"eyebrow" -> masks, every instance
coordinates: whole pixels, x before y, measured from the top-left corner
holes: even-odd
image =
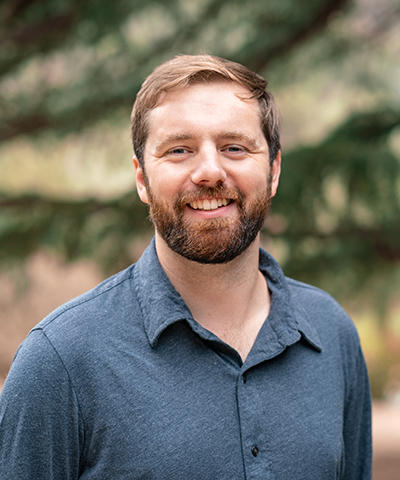
[[[220,140],[226,139],[240,141],[245,141],[252,148],[256,149],[260,148],[260,146],[254,138],[240,131],[224,131],[217,135],[217,139]]]
[[[155,145],[155,151],[159,151],[164,149],[167,144],[173,143],[177,141],[179,142],[183,140],[190,140],[194,139],[194,135],[182,133],[183,134],[171,134],[167,135],[159,142]]]

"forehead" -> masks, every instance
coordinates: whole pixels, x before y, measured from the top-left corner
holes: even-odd
[[[161,94],[156,106],[149,112],[147,120],[149,136],[157,130],[178,128],[194,126],[198,126],[208,130],[226,124],[234,124],[243,128],[261,130],[261,116],[258,101],[251,97],[251,92],[244,87],[233,82],[222,81],[209,83],[196,83]]]
[[[251,99],[252,95],[251,91],[236,82],[222,79],[215,79],[208,81],[199,81],[195,80],[184,86],[174,88],[168,91],[161,92],[157,99],[155,108],[165,102],[167,99],[171,101],[175,98],[175,99],[189,95],[193,92],[195,94],[201,91],[213,90],[228,91],[244,99]]]

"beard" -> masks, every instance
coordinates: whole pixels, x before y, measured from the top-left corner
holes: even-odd
[[[189,260],[204,264],[221,264],[230,262],[246,250],[256,238],[262,227],[267,216],[271,202],[271,187],[272,171],[270,173],[265,190],[256,194],[253,200],[246,200],[243,194],[237,189],[231,189],[221,185],[214,187],[198,187],[194,192],[179,194],[172,206],[163,199],[158,199],[154,194],[149,185],[148,179],[144,175],[149,204],[149,217],[158,232],[171,250]],[[194,221],[186,221],[183,214],[186,205],[200,198],[229,198],[236,202],[240,218],[233,219],[225,217]]]

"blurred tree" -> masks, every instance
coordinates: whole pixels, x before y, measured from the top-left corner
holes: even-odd
[[[375,306],[384,320],[387,301],[400,286],[395,280],[400,259],[400,200],[399,195],[400,161],[392,153],[388,140],[394,128],[400,126],[400,112],[386,110],[380,112],[356,114],[339,127],[317,146],[297,149],[284,156],[283,167],[283,177],[270,220],[269,234],[273,234],[275,225],[277,236],[285,242],[290,253],[285,263],[286,274],[312,282],[318,279],[318,284],[332,293],[349,300],[365,286],[375,293],[368,296],[375,301]]]
[[[0,8],[0,142],[51,132],[61,135],[71,132],[83,133],[88,126],[117,115],[127,116],[141,82],[154,66],[175,54],[205,51],[241,62],[262,73],[267,68],[276,85],[291,87],[310,72],[324,71],[333,77],[340,71],[348,87],[373,91],[382,88],[376,101],[369,101],[318,143],[310,146],[299,144],[284,156],[284,173],[266,232],[268,238],[281,242],[286,252],[283,262],[286,273],[322,286],[339,297],[350,298],[366,287],[380,292],[373,297],[384,318],[386,301],[396,287],[395,278],[399,271],[400,179],[399,158],[393,152],[391,140],[400,124],[400,109],[388,92],[390,75],[374,76],[367,65],[355,70],[354,62],[369,56],[372,42],[384,42],[386,36],[399,26],[400,8],[394,0],[386,0],[377,8],[371,0],[314,0],[307,2],[296,0],[205,0],[145,0],[3,0]],[[52,247],[69,259],[85,256],[92,257],[108,271],[114,271],[131,261],[130,244],[135,235],[147,229],[146,211],[132,192],[114,200],[56,200],[37,195],[11,196],[5,193],[0,196],[0,261],[6,262],[25,257],[42,246]]]
[[[206,42],[202,37],[213,28],[219,37],[212,49],[214,53],[241,61],[253,69],[261,70],[274,59],[279,59],[302,41],[316,34],[326,26],[331,14],[345,6],[347,0],[316,0],[303,4],[295,0],[264,2],[260,0],[246,3],[235,0],[182,1],[172,0],[163,3],[156,0],[118,0],[111,2],[104,0],[5,0],[0,8],[0,75],[14,79],[29,62],[41,62],[36,80],[33,70],[27,85],[20,88],[0,104],[0,141],[10,139],[18,135],[34,133],[52,129],[59,131],[78,131],[118,107],[125,109],[130,106],[144,77],[154,66],[172,54],[199,51]],[[63,56],[59,66],[67,71],[55,79],[50,70],[59,55]],[[235,48],[230,44],[235,32],[246,38]],[[157,29],[160,18],[162,29]]]

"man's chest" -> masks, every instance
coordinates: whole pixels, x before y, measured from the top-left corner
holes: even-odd
[[[342,440],[343,392],[338,389],[337,367],[315,364],[318,354],[309,349],[293,346],[292,351],[255,366],[247,371],[198,339],[191,346],[184,344],[175,344],[167,338],[147,357],[124,353],[124,359],[117,362],[104,360],[104,366],[97,365],[92,392],[96,392],[95,397],[87,390],[82,397],[85,432],[83,478],[210,479],[238,479],[243,478],[282,479],[339,478],[342,461]]]

